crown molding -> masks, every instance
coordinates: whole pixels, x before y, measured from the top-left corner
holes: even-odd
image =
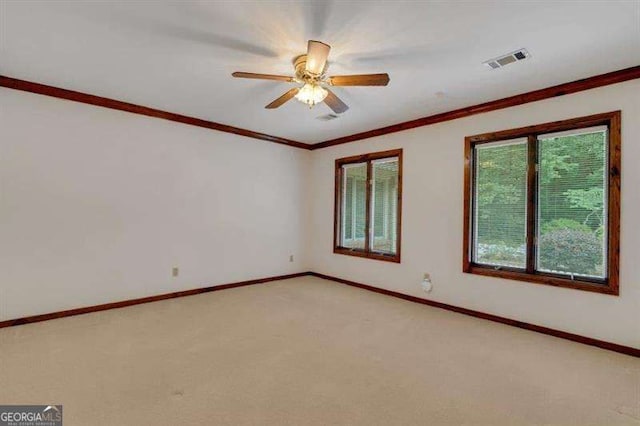
[[[53,97],[132,113],[158,118],[190,125],[266,141],[304,149],[310,149],[308,144],[296,141],[210,121],[125,102],[108,98],[37,83],[0,75],[0,87],[4,87]]]
[[[312,144],[279,137],[214,122],[103,97],[0,75],[0,87],[4,87],[117,110],[153,117],[224,132],[307,150],[315,150],[358,141],[374,137],[475,115],[592,89],[640,78],[640,65],[594,76],[546,88],[528,92],[492,101],[458,109],[392,125]]]
[[[529,103],[578,92],[640,78],[640,65],[633,67],[570,82],[513,96],[450,111],[392,125],[347,136],[329,140],[312,145],[310,149],[314,150],[362,140],[374,137],[461,118]]]

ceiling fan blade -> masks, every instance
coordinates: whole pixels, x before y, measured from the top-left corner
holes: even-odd
[[[340,76],[333,76],[329,78],[330,84],[334,86],[386,86],[390,80],[388,74],[385,73],[381,74],[350,75]]]
[[[310,73],[318,75],[323,73],[329,53],[331,47],[328,45],[319,41],[309,40],[308,43],[306,70]]]
[[[292,88],[283,95],[278,98],[266,106],[265,108],[270,109],[274,109],[279,107],[291,99],[299,92],[300,88]]]
[[[330,90],[326,89],[328,93],[324,101],[335,113],[342,113],[348,110],[350,108],[341,100]]]
[[[277,75],[265,74],[252,73],[244,72],[235,72],[231,74],[233,77],[240,78],[259,79],[272,80],[288,82],[292,82],[294,81],[293,77]]]

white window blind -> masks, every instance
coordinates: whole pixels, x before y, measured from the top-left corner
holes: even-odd
[[[607,166],[607,127],[603,126],[561,133],[542,135],[538,136],[538,159],[539,163],[537,209],[537,251],[536,256],[537,270],[549,273],[596,278],[604,278],[608,275],[606,270],[607,248],[607,195],[608,191]]]
[[[342,215],[341,222],[342,228],[340,245],[347,248],[360,249],[365,249],[366,215],[366,193],[367,163],[356,163],[342,166]]]
[[[383,253],[396,253],[397,238],[396,234],[397,226],[397,197],[398,175],[398,157],[394,158],[382,159],[372,161],[371,214],[372,222],[371,235],[370,239],[371,243],[371,251]]]
[[[484,144],[476,147],[474,162],[474,181],[473,230],[474,234],[473,261],[479,264],[522,269],[526,269],[527,179],[527,171],[528,151],[526,138]]]

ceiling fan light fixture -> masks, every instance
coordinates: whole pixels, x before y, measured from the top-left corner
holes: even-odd
[[[326,89],[317,84],[311,83],[306,83],[299,91],[295,96],[296,99],[312,107],[316,104],[322,102],[327,97],[328,93]]]

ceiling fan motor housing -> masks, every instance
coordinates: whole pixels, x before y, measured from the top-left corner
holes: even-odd
[[[318,75],[311,73],[306,70],[307,56],[305,53],[294,58],[293,63],[295,69],[295,73],[296,79],[301,82],[308,83],[319,83],[324,81],[325,73],[328,66],[328,62],[326,63],[322,73]]]

